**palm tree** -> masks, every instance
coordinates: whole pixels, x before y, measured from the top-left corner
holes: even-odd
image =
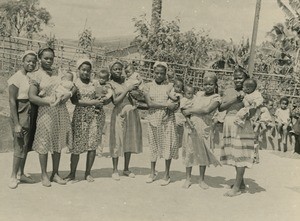
[[[162,0],[153,0],[152,3],[152,8],[151,25],[151,29],[152,33],[157,33],[158,30],[160,26],[161,20],[162,4]]]

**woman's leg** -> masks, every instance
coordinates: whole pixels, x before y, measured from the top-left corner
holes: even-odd
[[[12,171],[9,183],[9,188],[14,189],[18,186],[18,182],[17,175],[20,165],[20,160],[22,160],[18,157],[14,156],[13,159],[13,164]]]
[[[125,152],[124,155],[124,171],[129,171],[129,165],[131,156],[131,152]]]
[[[165,160],[165,174],[163,179],[166,180],[168,180],[170,177],[170,173],[169,175],[171,162],[172,159],[167,159],[169,160]]]
[[[53,181],[59,184],[64,185],[67,183],[67,182],[60,177],[58,173],[60,160],[61,154],[59,152],[55,152],[55,150],[52,155],[52,163],[53,169],[52,174],[50,178],[50,181]]]
[[[199,186],[203,189],[208,189],[209,187],[205,182],[204,180],[206,168],[206,166],[199,166],[200,177]]]
[[[80,155],[78,154],[71,154],[70,161],[71,161],[70,164],[70,171],[69,175],[65,178],[66,181],[75,180],[77,167],[79,161]]]
[[[240,189],[241,191],[241,186],[244,185],[245,185],[244,182],[243,178],[245,170],[245,167],[236,167],[236,179],[234,184],[231,190],[230,190],[224,194],[224,196],[228,196],[231,197],[236,196],[241,194]]]
[[[114,157],[112,158],[113,166],[113,173],[118,173],[118,159],[120,158],[116,157]]]
[[[155,170],[156,165],[156,161],[152,161],[154,162],[151,162],[151,171],[149,176],[146,181],[146,183],[150,183],[154,182],[158,174],[157,173]]]
[[[115,180],[120,180],[119,174],[118,171],[118,159],[120,158],[116,157],[112,157],[113,167],[113,171],[112,178]]]
[[[190,187],[191,185],[191,177],[192,167],[186,167],[186,180],[182,187],[186,189]]]
[[[50,187],[51,185],[47,172],[47,168],[48,154],[39,154],[39,158],[41,169],[41,171],[42,175],[41,173],[42,184],[43,186]]]
[[[92,176],[91,175],[91,171],[95,158],[96,154],[96,150],[91,150],[93,151],[88,151],[87,153],[86,168],[85,175],[85,179],[90,182],[93,182],[94,180]]]

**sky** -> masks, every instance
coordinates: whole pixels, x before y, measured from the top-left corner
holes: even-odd
[[[91,29],[94,37],[99,38],[134,35],[135,28],[131,18],[138,17],[145,12],[150,22],[152,0],[53,0],[41,0],[41,6],[46,8],[52,16],[53,27],[44,28],[44,33],[49,34],[54,34],[58,38],[78,39],[78,35],[83,29],[86,22],[86,27]],[[180,27],[182,32],[187,31],[192,29],[199,30],[203,28],[209,32],[211,37],[215,38],[228,40],[231,38],[235,41],[239,41],[243,38],[251,37],[252,32],[256,0],[162,0],[162,19],[170,21],[178,17],[180,20]],[[283,22],[285,18],[283,12],[278,6],[275,0],[262,0],[257,40],[258,44],[265,40],[266,33],[272,29],[272,26],[279,22]]]

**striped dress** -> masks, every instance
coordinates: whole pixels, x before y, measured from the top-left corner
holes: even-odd
[[[242,128],[234,123],[236,113],[244,106],[242,101],[230,106],[227,110],[226,116],[224,121],[223,132],[224,144],[221,148],[220,153],[220,160],[222,164],[235,166],[238,167],[246,167],[251,168],[254,162],[254,158],[255,154],[254,149],[254,143],[255,135],[250,120],[246,120],[245,124]],[[224,94],[223,100],[236,96],[238,92],[235,89],[231,88],[226,90]]]

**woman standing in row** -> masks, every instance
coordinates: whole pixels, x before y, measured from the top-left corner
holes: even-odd
[[[62,100],[58,106],[50,106],[49,99],[39,96],[40,90],[45,92],[45,97],[48,97],[55,93],[55,88],[60,83],[60,79],[52,67],[55,55],[53,50],[50,48],[40,49],[38,56],[41,66],[39,70],[31,75],[31,84],[29,90],[29,100],[33,103],[39,106],[37,121],[36,132],[33,144],[33,149],[39,153],[39,159],[42,173],[41,177],[43,186],[50,187],[51,185],[50,181],[53,181],[59,184],[67,184],[59,175],[58,172],[61,153],[62,148],[66,147],[68,143],[71,147],[72,143],[71,125],[67,108],[65,103],[72,95],[76,90],[75,86],[72,91],[72,92],[64,94]],[[53,169],[51,177],[49,178],[47,172],[48,151],[52,154],[52,163]]]
[[[110,135],[110,153],[112,158],[113,166],[113,171],[112,178],[115,180],[120,180],[118,169],[118,161],[119,157],[124,155],[124,166],[123,175],[133,178],[136,175],[129,170],[129,165],[130,159],[132,152],[137,154],[142,152],[142,129],[139,114],[137,109],[133,107],[133,105],[130,100],[128,93],[132,90],[138,87],[138,84],[129,85],[128,87],[124,84],[125,79],[122,75],[124,69],[124,65],[121,61],[115,60],[117,61],[112,62],[109,68],[111,75],[111,79],[110,83],[112,87],[114,93],[112,99],[114,106],[111,116]],[[128,105],[132,106],[131,108],[128,108]]]
[[[177,103],[168,103],[168,94],[171,90],[173,86],[167,82],[167,64],[163,62],[155,62],[154,67],[155,81],[145,84],[145,96],[146,102],[149,108],[148,119],[148,138],[150,147],[151,161],[151,173],[148,178],[146,182],[151,183],[155,181],[158,174],[155,169],[156,165],[157,158],[165,158],[165,173],[161,185],[164,186],[168,185],[170,182],[170,167],[172,159],[178,159],[178,153],[177,136],[176,129],[175,116],[174,112],[178,105]],[[168,115],[165,115],[167,109],[169,110]]]
[[[233,197],[241,194],[241,190],[245,189],[244,177],[245,169],[247,168],[251,168],[254,162],[254,142],[255,136],[253,128],[249,119],[245,120],[245,125],[241,127],[235,124],[236,114],[240,109],[244,107],[243,100],[243,93],[241,93],[243,88],[243,82],[249,77],[244,69],[239,68],[234,71],[233,75],[235,88],[231,88],[225,91],[222,102],[220,106],[220,111],[226,111],[226,116],[224,122],[223,133],[224,141],[224,145],[221,149],[221,154],[220,161],[224,164],[230,165],[235,167],[236,173],[236,178],[234,183],[229,191],[225,193],[225,196]]]
[[[191,121],[195,127],[190,129],[189,125],[185,125],[184,129],[183,142],[182,154],[184,163],[186,167],[186,180],[182,188],[188,188],[192,185],[191,178],[192,166],[199,166],[200,177],[199,186],[203,189],[207,189],[209,186],[205,183],[204,179],[205,175],[206,167],[212,164],[215,166],[221,165],[219,162],[211,152],[213,131],[212,127],[213,123],[213,118],[214,114],[217,110],[221,102],[221,98],[218,92],[217,77],[213,74],[206,74],[203,78],[203,85],[204,91],[199,91],[195,96],[193,100],[193,106],[182,111],[187,116],[191,115]]]
[[[24,168],[28,150],[31,149],[30,142],[31,144],[30,138],[34,137],[30,134],[34,132],[30,123],[30,113],[31,107],[28,96],[29,86],[29,76],[30,72],[34,71],[36,67],[37,59],[37,54],[33,51],[25,51],[21,59],[23,64],[21,69],[8,79],[9,93],[10,114],[12,122],[13,136],[14,150],[13,165],[11,177],[9,184],[9,187],[13,189],[17,187],[19,182],[34,183],[34,180],[24,174]]]
[[[91,174],[91,169],[95,160],[96,152],[99,142],[101,138],[101,134],[98,134],[100,125],[99,124],[101,116],[105,113],[102,108],[103,103],[98,99],[96,100],[95,87],[91,79],[92,66],[92,62],[88,59],[79,59],[77,63],[77,68],[79,73],[79,77],[75,83],[77,90],[76,96],[71,99],[72,103],[76,105],[74,110],[72,123],[73,139],[73,146],[69,147],[71,154],[71,170],[69,175],[64,179],[67,181],[75,180],[75,176],[78,163],[79,159],[81,153],[87,152],[86,169],[84,178],[89,182],[93,182],[95,180]]]

